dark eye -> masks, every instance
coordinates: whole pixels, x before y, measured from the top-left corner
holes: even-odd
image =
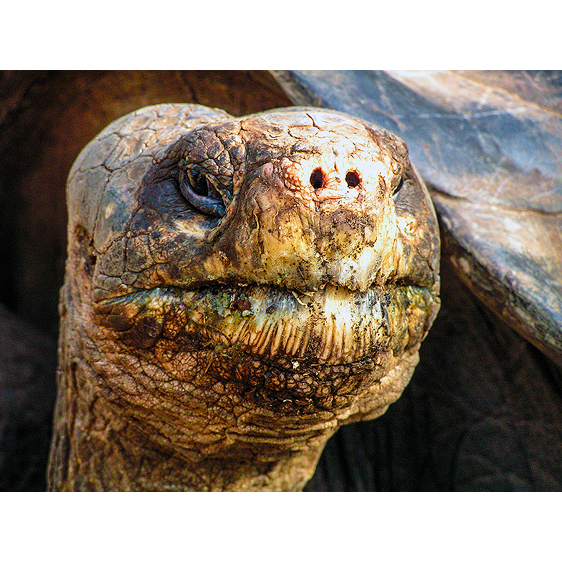
[[[196,170],[189,170],[180,176],[180,189],[183,195],[192,206],[203,213],[213,216],[217,216],[222,217],[226,213],[223,199],[220,193],[216,188],[213,183],[203,172]]]
[[[395,198],[402,188],[404,184],[404,176],[402,176],[396,186],[393,188],[392,195]]]
[[[205,175],[199,172],[195,172],[191,174],[191,178],[190,185],[193,192],[199,196],[208,197],[209,193],[209,181]]]

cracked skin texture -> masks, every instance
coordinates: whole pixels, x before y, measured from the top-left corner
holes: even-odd
[[[111,124],[82,151],[70,172],[67,189],[69,215],[66,278],[61,294],[58,393],[48,475],[50,491],[154,490],[171,491],[299,491],[312,475],[324,444],[340,425],[379,416],[401,395],[418,361],[418,349],[439,309],[439,239],[436,218],[423,182],[412,167],[404,143],[383,129],[333,111],[308,108],[279,109],[239,118],[203,106],[170,104],[143,108]]]

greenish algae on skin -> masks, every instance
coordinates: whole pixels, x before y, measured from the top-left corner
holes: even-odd
[[[410,286],[373,288],[365,292],[353,292],[341,287],[328,286],[316,293],[304,294],[266,286],[250,285],[241,288],[215,284],[210,287],[193,291],[171,288],[158,288],[102,301],[96,305],[96,311],[104,325],[115,330],[122,339],[143,348],[154,345],[158,338],[181,337],[209,337],[213,342],[222,346],[237,345],[249,353],[265,354],[273,359],[279,354],[296,359],[315,358],[322,363],[347,363],[357,361],[376,350],[387,349],[392,340],[394,350],[407,348],[409,335],[425,328],[427,310],[437,306],[437,301],[428,289]],[[308,348],[312,337],[314,348]]]

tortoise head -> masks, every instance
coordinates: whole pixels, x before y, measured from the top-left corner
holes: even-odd
[[[75,340],[66,345],[82,356],[89,395],[105,397],[107,408],[135,420],[132,435],[193,465],[212,462],[225,474],[223,461],[246,467],[276,463],[279,458],[312,458],[285,489],[308,479],[325,441],[342,423],[379,416],[402,393],[418,360],[418,349],[439,308],[439,243],[437,223],[427,191],[410,162],[404,142],[380,128],[333,111],[307,108],[281,109],[240,118],[191,106],[165,106],[133,115],[100,136],[77,161],[69,183],[69,257],[64,301]],[[100,159],[105,181],[92,182],[92,153]],[[176,128],[169,129],[169,115],[175,115]],[[215,474],[213,482],[225,480]]]

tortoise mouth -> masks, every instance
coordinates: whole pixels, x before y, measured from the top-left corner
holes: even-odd
[[[270,285],[253,284],[232,286],[216,283],[192,289],[161,287],[137,291],[124,296],[104,299],[94,304],[94,314],[97,323],[112,330],[125,344],[146,350],[172,341],[191,345],[220,348],[221,352],[243,352],[257,358],[269,361],[290,360],[294,369],[301,364],[316,364],[337,365],[354,363],[376,353],[393,350],[395,355],[419,343],[429,328],[439,306],[439,300],[429,288],[412,285],[394,285],[374,286],[365,291],[353,291],[344,287],[328,284],[318,292],[304,293]]]

